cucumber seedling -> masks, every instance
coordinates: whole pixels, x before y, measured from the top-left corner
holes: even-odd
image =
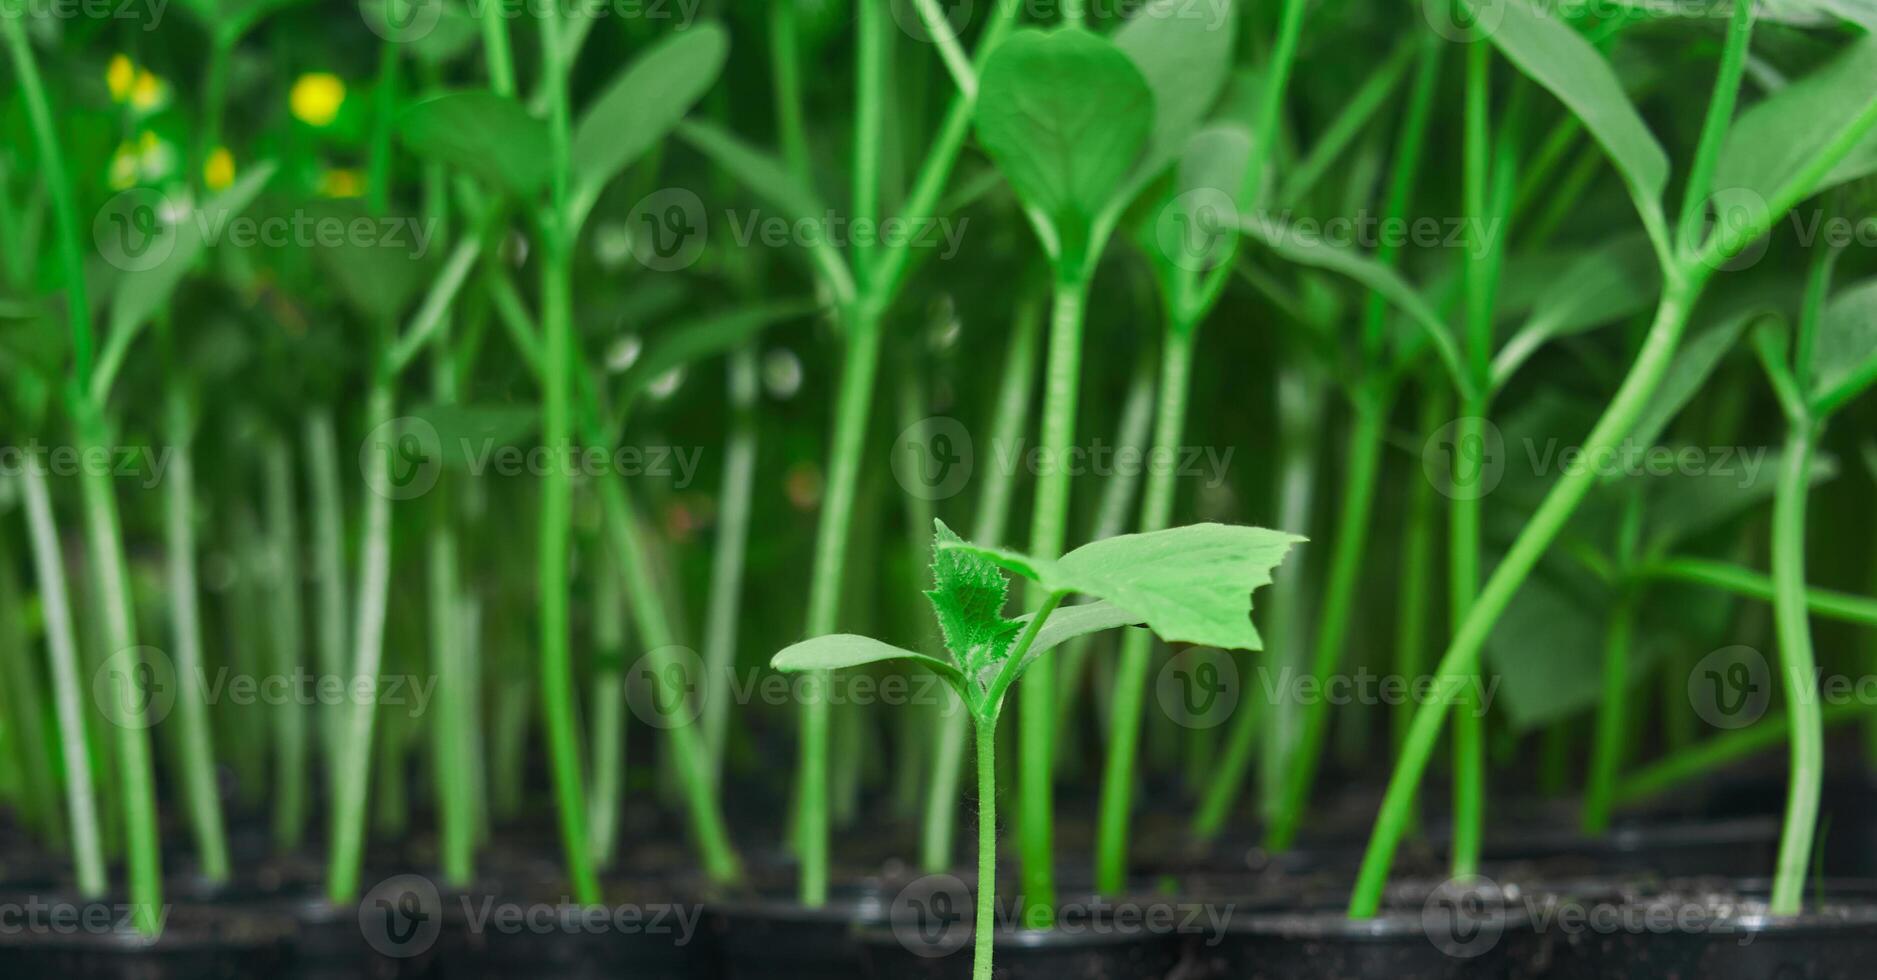
[[[933,558],[934,588],[927,593],[951,657],[941,660],[855,634],[835,634],[809,639],[778,652],[771,665],[782,671],[826,671],[900,660],[931,670],[949,685],[964,704],[974,731],[979,792],[978,889],[974,935],[973,978],[991,977],[996,869],[996,727],[1007,692],[1051,649],[1072,638],[1118,627],[1143,624],[1165,640],[1227,649],[1258,650],[1262,643],[1250,619],[1252,591],[1270,582],[1272,571],[1302,537],[1263,528],[1206,524],[1115,537],[1089,544],[1056,559],[973,545],[961,539],[941,522],[936,524]],[[1042,599],[1035,612],[1012,620],[1003,615],[1009,584],[1004,572],[1017,573]],[[1063,600],[1078,593],[1096,601],[1064,606]]]

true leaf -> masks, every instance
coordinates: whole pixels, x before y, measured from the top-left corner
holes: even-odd
[[[415,154],[469,173],[492,185],[528,198],[546,185],[550,176],[549,135],[546,123],[532,115],[518,101],[487,90],[464,90],[431,97],[409,106],[399,119],[399,136]]]
[[[1109,538],[1083,546],[1056,560],[1041,559],[1001,549],[945,541],[940,547],[969,549],[1035,582],[1050,593],[1080,593],[1105,600],[1139,619],[1169,642],[1185,642],[1228,649],[1260,650],[1263,644],[1250,620],[1252,591],[1271,582],[1271,572],[1302,537],[1261,528],[1208,523]]]
[[[964,542],[941,521],[936,521],[932,567],[934,587],[924,593],[932,606],[947,647],[967,674],[974,676],[982,668],[1002,660],[1019,624],[1003,616],[1009,583],[1000,567],[977,552],[945,546]]]
[[[1877,381],[1877,279],[1871,279],[1838,293],[1829,302],[1819,323],[1809,366],[1812,400],[1824,399],[1840,406]]]
[[[1154,96],[1154,126],[1147,156],[1143,162],[1142,176],[1150,176],[1186,149],[1188,139],[1219,97],[1230,71],[1236,12],[1230,0],[1200,8],[1186,0],[1149,0],[1114,35],[1114,44],[1129,56],[1145,78]]]
[[[591,194],[657,144],[716,81],[726,60],[729,44],[727,33],[715,23],[706,23],[667,38],[640,55],[594,101],[577,123],[572,139],[571,160],[580,194]]]
[[[1611,66],[1589,41],[1563,22],[1535,8],[1526,0],[1502,0],[1491,5],[1504,14],[1489,38],[1524,74],[1537,82],[1565,104],[1604,149],[1625,180],[1648,228],[1661,228],[1661,200],[1669,175],[1668,157],[1628,99]],[[1466,0],[1477,11],[1489,0]]]
[[[1046,252],[1059,267],[1082,273],[1122,187],[1153,130],[1154,96],[1140,70],[1114,43],[1077,26],[1048,32],[1032,29],[1015,31],[992,52],[981,74],[975,121],[979,140],[1029,214]]]
[[[1750,191],[1766,203],[1805,166],[1848,129],[1877,96],[1870,80],[1877,75],[1877,36],[1863,36],[1823,68],[1789,84],[1747,109],[1732,124],[1716,168],[1713,186],[1719,191]],[[1801,198],[1877,170],[1877,136],[1864,138],[1830,173],[1800,193]]]

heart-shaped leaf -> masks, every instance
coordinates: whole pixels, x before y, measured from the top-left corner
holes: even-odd
[[[1187,141],[1218,99],[1230,72],[1236,19],[1234,5],[1228,0],[1215,4],[1194,4],[1186,0],[1149,0],[1114,35],[1114,44],[1129,56],[1145,78],[1154,96],[1154,126],[1147,153],[1136,179],[1151,178],[1187,148]]]
[[[1028,212],[1047,253],[1060,271],[1079,278],[1097,255],[1112,222],[1120,192],[1154,127],[1154,96],[1139,68],[1113,43],[1082,28],[1070,27],[1048,32],[1031,29],[1015,31],[991,53],[981,74],[975,121],[979,140]]]
[[[1049,593],[1079,593],[1103,599],[1141,621],[1168,642],[1185,642],[1227,649],[1262,650],[1262,642],[1250,619],[1252,591],[1271,582],[1271,572],[1302,537],[1262,528],[1208,523],[1113,537],[1085,545],[1056,560],[1040,559],[1014,552],[962,543],[945,543],[940,546],[969,549],[1037,583]]]
[[[725,62],[730,44],[725,30],[713,23],[706,23],[667,38],[640,55],[589,105],[573,132],[571,157],[577,196],[597,195],[597,190],[659,142],[714,84]]]
[[[550,177],[551,162],[545,149],[549,141],[548,126],[516,101],[487,90],[466,90],[434,96],[410,105],[400,117],[399,136],[414,153],[462,171],[523,198],[529,198],[546,185]]]

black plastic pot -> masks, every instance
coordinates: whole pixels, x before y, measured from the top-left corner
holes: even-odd
[[[711,980],[717,976],[716,954],[702,920],[702,905],[680,899],[669,889],[649,883],[608,883],[605,903],[590,908],[571,903],[563,896],[511,892],[455,894],[442,898],[443,929],[437,946],[440,974],[450,980],[493,980],[537,976],[569,980],[693,980]]]
[[[1193,946],[1193,969],[1189,976],[1219,980],[1350,980],[1354,978],[1387,978],[1391,980],[1465,980],[1519,978],[1531,959],[1531,928],[1518,892],[1486,883],[1464,885],[1449,883],[1430,889],[1401,889],[1391,894],[1396,903],[1371,920],[1350,920],[1340,907],[1306,911],[1255,911],[1233,913],[1222,930]],[[1426,896],[1416,903],[1403,900],[1416,895]]]
[[[1705,980],[1862,980],[1877,971],[1877,901],[1867,897],[1828,898],[1795,917],[1768,916],[1764,899],[1731,893],[1684,892],[1661,894],[1611,905],[1582,904],[1549,909],[1539,932],[1535,964],[1545,977],[1563,980],[1649,980],[1673,976]]]
[[[1483,855],[1490,875],[1512,866],[1539,867],[1548,878],[1591,876],[1623,877],[1645,875],[1672,878],[1706,875],[1741,877],[1763,874],[1775,863],[1780,821],[1771,817],[1749,817],[1726,820],[1653,822],[1617,826],[1600,838],[1586,838],[1575,831],[1512,832],[1488,836]]]
[[[1184,938],[1176,934],[1115,927],[1113,922],[1087,924],[1094,928],[1041,931],[1000,929],[994,937],[994,976],[1000,980],[1065,980],[1069,978],[1098,978],[1102,980],[1161,980],[1173,976],[1182,961]],[[870,926],[855,932],[867,976],[879,980],[950,980],[971,977],[973,957],[973,930],[967,925],[939,940],[936,934],[902,926]]]
[[[834,888],[824,907],[808,908],[773,891],[749,896],[734,896],[707,902],[705,917],[724,980],[839,980],[863,976],[860,954],[853,937],[855,929],[885,922],[882,889],[875,883]]]
[[[435,908],[410,908],[394,902],[381,905],[369,894],[362,904],[333,904],[319,897],[280,901],[276,907],[292,916],[295,926],[293,958],[284,975],[292,980],[432,980],[437,977],[435,942],[442,926],[440,912]]]
[[[293,925],[283,918],[247,911],[209,906],[171,907],[160,936],[151,940],[137,933],[128,922],[129,906],[106,901],[74,902],[40,896],[13,895],[0,899],[0,977],[72,980],[232,980],[281,976],[289,962]]]

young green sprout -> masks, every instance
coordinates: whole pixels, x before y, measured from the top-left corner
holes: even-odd
[[[774,669],[795,672],[853,668],[886,661],[908,661],[933,671],[957,693],[975,730],[979,789],[978,901],[974,935],[973,978],[990,978],[996,861],[994,734],[1006,693],[1043,654],[1072,638],[1122,626],[1145,625],[1167,642],[1256,651],[1263,646],[1250,618],[1252,592],[1271,581],[1271,572],[1302,537],[1262,528],[1205,524],[1113,537],[1084,546],[1054,560],[966,543],[941,522],[936,522],[933,568],[935,586],[927,593],[951,657],[943,660],[849,633],[820,636],[785,648],[772,659]],[[1020,574],[1044,597],[1037,612],[1011,620],[1003,615],[1009,587],[1004,572]],[[1064,600],[1078,593],[1096,601],[1064,606]]]

